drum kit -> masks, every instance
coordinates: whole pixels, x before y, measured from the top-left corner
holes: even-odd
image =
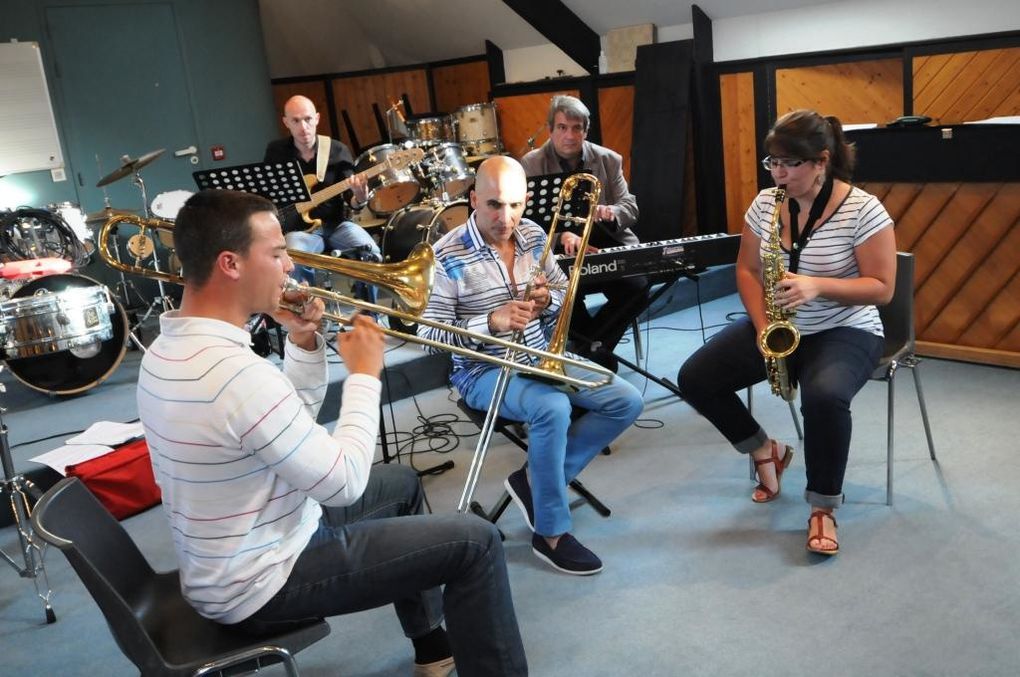
[[[110,207],[108,199],[105,208],[88,215],[71,201],[48,204],[45,209],[21,208],[0,214],[0,359],[17,379],[31,388],[52,395],[74,395],[100,384],[114,372],[125,355],[129,338],[142,347],[129,324],[125,305],[130,305],[129,291],[133,290],[143,302],[147,302],[123,275],[117,287],[125,304],[104,284],[77,271],[90,262],[96,247],[90,225],[105,223],[111,217],[136,213]],[[138,172],[165,152],[159,149],[135,159],[124,156],[121,166],[98,181],[97,188],[132,175],[145,200],[144,185]],[[127,241],[127,248],[136,261],[151,256],[156,270],[160,265],[147,236],[135,236]],[[184,203],[177,194],[161,194],[154,202],[153,209],[171,210],[170,202]],[[168,310],[170,303],[160,286],[160,297],[153,300],[145,317],[158,305]]]
[[[452,114],[404,118],[398,102],[391,106],[386,116],[390,129],[391,142],[369,148],[356,159],[356,168],[360,171],[383,162],[395,152],[411,147],[421,148],[425,153],[423,160],[414,166],[382,173],[370,182],[371,191],[368,206],[372,216],[362,213],[353,219],[365,227],[385,224],[381,238],[381,249],[385,262],[404,260],[416,244],[423,242],[433,243],[444,234],[467,220],[470,210],[466,195],[474,183],[475,167],[487,158],[503,152],[495,103],[482,103],[463,106]]]

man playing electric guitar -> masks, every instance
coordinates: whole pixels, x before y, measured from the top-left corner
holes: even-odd
[[[318,206],[309,213],[311,219],[320,221],[318,225],[311,225],[293,212],[285,219],[281,216],[287,247],[314,253],[342,251],[347,255],[365,261],[382,261],[380,250],[370,235],[361,227],[347,219],[348,207],[360,209],[368,199],[366,180],[354,174],[354,160],[349,148],[340,141],[315,134],[320,117],[312,101],[300,94],[289,98],[284,106],[283,121],[292,136],[272,141],[267,145],[264,162],[297,160],[310,185],[309,190],[314,193],[350,177],[351,190]],[[358,282],[355,286],[355,295],[374,303],[376,299],[375,288]],[[306,267],[296,266],[291,274],[298,281],[313,282],[313,272]]]

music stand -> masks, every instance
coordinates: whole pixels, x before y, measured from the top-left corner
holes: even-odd
[[[282,162],[255,163],[193,172],[192,176],[199,190],[210,189],[224,189],[255,193],[270,200],[279,208],[311,199],[310,195],[297,160],[289,160]]]
[[[552,223],[554,210],[557,204],[563,181],[575,172],[532,176],[527,179],[528,190],[531,196],[523,213],[523,217],[533,221],[547,231]],[[577,214],[585,213],[587,206],[584,191],[575,191],[570,200],[564,203],[562,217]],[[570,221],[562,221],[564,227],[569,229]]]

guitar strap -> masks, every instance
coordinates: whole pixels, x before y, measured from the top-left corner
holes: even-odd
[[[330,153],[331,138],[323,135],[317,135],[316,179],[321,184],[324,180]]]

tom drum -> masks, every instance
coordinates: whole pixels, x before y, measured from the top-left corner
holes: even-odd
[[[435,193],[434,197],[442,199],[444,191],[446,199],[453,199],[458,198],[465,194],[473,184],[475,180],[475,169],[470,166],[460,145],[455,143],[444,143],[432,147],[428,150],[422,163],[422,169],[431,179],[432,188]]]
[[[457,128],[457,138],[468,157],[488,156],[501,153],[503,149],[500,139],[496,103],[480,103],[463,106],[453,113]]]
[[[400,170],[389,166],[387,169],[369,181],[369,187],[372,192],[369,201],[369,207],[375,214],[388,215],[411,203],[419,195],[420,185],[410,166]],[[371,148],[360,155],[356,162],[356,171],[361,172],[386,161],[388,157],[401,150],[401,146],[390,144],[383,144]]]
[[[457,141],[457,133],[453,115],[443,115],[441,116],[422,117],[407,119],[406,124],[410,137],[417,145],[425,147],[432,145]]]

